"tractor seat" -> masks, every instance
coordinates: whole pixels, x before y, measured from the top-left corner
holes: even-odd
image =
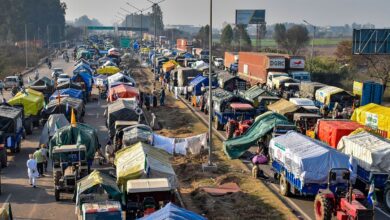
[[[65,170],[64,172],[64,176],[76,175],[75,174],[76,169],[72,166],[68,166]]]

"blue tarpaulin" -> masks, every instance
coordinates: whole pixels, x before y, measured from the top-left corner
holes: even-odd
[[[193,55],[189,53],[185,53],[184,56],[186,58],[194,58],[194,56]]]
[[[73,72],[74,74],[78,74],[76,73],[86,71],[89,72],[91,74],[93,74],[93,70],[92,69],[88,64],[82,62],[76,66]]]
[[[157,211],[146,217],[141,218],[141,220],[168,220],[166,219],[173,220],[205,220],[207,219],[195,213],[185,209],[179,207],[171,203],[168,203],[165,207]]]
[[[61,97],[66,96],[68,96],[74,98],[83,99],[83,92],[80,90],[75,89],[71,88],[66,88],[68,89],[57,90],[51,95],[49,99],[50,101],[57,98],[58,96],[59,93]]]
[[[192,86],[192,94],[196,96],[198,96],[202,95],[202,93],[201,89],[203,85],[206,87],[210,86],[209,85],[209,81],[208,77],[205,77],[201,75],[200,75],[196,77],[189,83],[189,86]],[[213,88],[214,86],[216,87],[218,82],[214,81],[212,83]]]
[[[93,81],[92,75],[91,75],[87,72],[83,71],[85,72],[80,72],[75,75],[70,79],[75,82],[80,82],[80,80],[77,80],[81,78],[81,79],[85,84],[87,93],[88,91],[89,93],[92,89],[92,85]]]

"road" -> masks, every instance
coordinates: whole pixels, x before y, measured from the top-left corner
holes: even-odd
[[[291,208],[299,213],[303,218],[308,219],[315,219],[314,210],[314,206],[313,197],[303,197],[299,196],[289,197],[284,197],[279,194],[279,184],[275,183],[273,179],[273,173],[269,165],[264,165],[260,167],[264,172],[268,179],[264,181],[275,194],[280,195],[279,197]],[[194,113],[197,117],[205,123],[208,124],[208,115],[206,115],[197,108],[192,107],[190,103],[186,99],[180,98],[182,102],[186,104]],[[374,215],[376,220],[383,220],[390,219],[390,214],[383,209],[376,207]],[[213,129],[214,134],[216,134],[222,141],[226,139],[225,133],[217,130]],[[243,161],[248,167],[252,168],[252,164],[248,161]]]
[[[26,162],[28,158],[28,154],[33,153],[38,145],[41,129],[35,128],[32,135],[27,136],[26,140],[23,140],[21,152],[14,155],[9,153],[8,158],[8,167],[2,170],[1,176],[2,180],[2,193],[0,197],[0,203],[2,204],[7,201],[11,203],[12,211],[14,219],[29,219],[33,220],[56,219],[76,219],[75,212],[75,206],[71,199],[71,195],[65,195],[63,201],[56,202],[54,198],[53,182],[49,161],[49,171],[45,177],[38,179],[38,183],[37,188],[33,188],[29,185],[27,175]],[[87,123],[98,129],[100,142],[103,146],[107,137],[107,130],[104,124],[103,113],[106,106],[105,100],[100,103],[96,102],[87,103],[86,108],[86,114],[84,118],[85,123]],[[71,75],[74,66],[74,62],[66,63],[61,59],[52,61],[53,67],[63,68],[65,72]],[[51,77],[51,72],[45,65],[39,68],[40,77],[45,76]],[[34,73],[30,73],[23,77],[26,85],[27,83],[27,77],[31,76],[33,79]],[[10,98],[9,91],[4,94],[6,99]]]

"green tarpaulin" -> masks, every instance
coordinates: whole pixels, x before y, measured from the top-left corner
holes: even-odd
[[[244,135],[224,141],[224,151],[230,159],[236,159],[243,155],[250,147],[255,145],[258,140],[269,132],[272,131],[275,125],[291,125],[287,118],[277,113],[270,112],[266,112],[256,118],[253,124]]]
[[[70,125],[60,128],[54,135],[50,141],[49,148],[50,156],[53,149],[53,147],[57,146],[61,147],[63,145],[85,145],[87,150],[87,159],[92,160],[96,152],[100,147],[98,139],[97,130],[92,127],[88,125],[80,123],[79,122],[75,128]]]
[[[92,173],[78,181],[77,185],[76,198],[76,205],[80,205],[80,206],[85,202],[89,202],[83,200],[89,198],[88,196],[84,196],[82,195],[95,194],[100,194],[100,192],[99,192],[101,188],[109,195],[110,199],[120,201],[121,199],[122,194],[116,183],[115,179],[111,177],[106,174],[102,173],[95,169]],[[95,201],[93,202],[97,202],[99,201]]]

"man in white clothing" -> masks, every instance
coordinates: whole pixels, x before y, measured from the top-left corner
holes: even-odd
[[[35,182],[36,184],[36,179],[38,176],[37,163],[33,156],[33,154],[29,154],[29,160],[27,162],[28,174],[29,180],[30,186],[31,184],[34,188],[36,187]]]

